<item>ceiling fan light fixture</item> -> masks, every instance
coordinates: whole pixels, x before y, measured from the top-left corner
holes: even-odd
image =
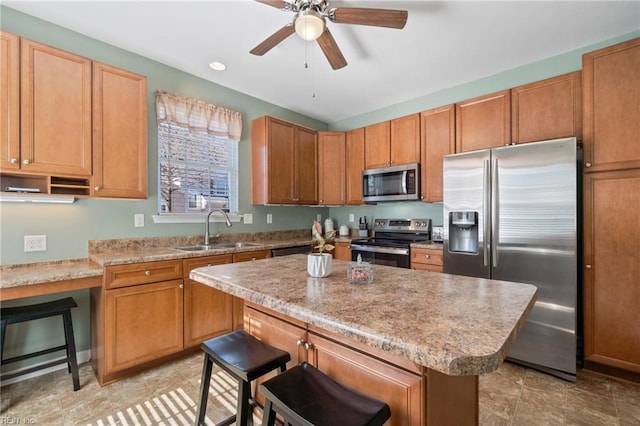
[[[298,36],[304,40],[309,41],[315,40],[321,36],[325,28],[325,20],[319,13],[313,10],[306,10],[298,13],[294,21],[295,31]]]

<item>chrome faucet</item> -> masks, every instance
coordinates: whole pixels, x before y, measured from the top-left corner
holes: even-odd
[[[215,212],[219,212],[224,216],[226,224],[227,227],[231,227],[232,223],[228,215],[224,210],[220,209],[215,209],[208,212],[206,219],[205,224],[204,245],[208,245],[210,244],[210,240],[209,223],[211,214]],[[219,237],[219,234],[215,235]]]

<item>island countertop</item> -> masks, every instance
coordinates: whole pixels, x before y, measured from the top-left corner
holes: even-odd
[[[417,364],[448,375],[476,375],[495,371],[503,361],[535,301],[537,289],[532,285],[391,267],[373,264],[374,282],[370,284],[350,284],[347,278],[347,262],[333,259],[333,274],[326,278],[310,278],[306,271],[306,255],[293,255],[242,263],[220,265],[195,269],[190,274],[191,279],[310,324],[407,359]]]

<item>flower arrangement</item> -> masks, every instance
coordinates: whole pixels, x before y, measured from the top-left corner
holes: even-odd
[[[319,222],[314,220],[312,229],[314,241],[317,241],[317,245],[314,246],[315,249],[316,247],[321,255],[325,250],[329,251],[333,250],[336,246],[326,243],[334,238],[336,233],[335,229],[323,235],[321,226]]]

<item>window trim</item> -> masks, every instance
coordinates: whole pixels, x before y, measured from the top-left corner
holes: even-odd
[[[152,215],[154,224],[168,224],[191,223],[204,223],[208,212],[204,212],[200,213],[165,213]],[[244,214],[238,213],[227,213],[232,223],[239,223],[244,221]],[[218,214],[213,214],[210,218],[210,222],[225,222],[224,218]]]

